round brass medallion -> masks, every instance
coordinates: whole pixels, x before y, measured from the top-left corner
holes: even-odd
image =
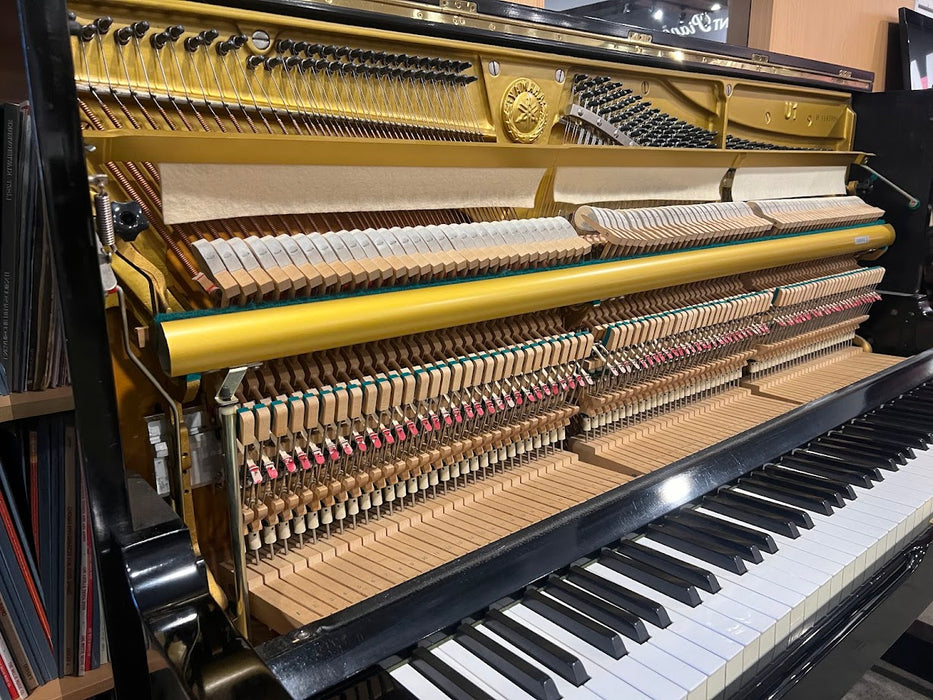
[[[543,91],[537,83],[524,77],[516,80],[508,87],[503,96],[502,105],[502,116],[505,129],[510,138],[514,141],[520,143],[531,143],[538,139],[544,129],[547,118],[547,105]]]

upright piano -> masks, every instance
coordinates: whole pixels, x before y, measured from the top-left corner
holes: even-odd
[[[166,676],[189,697],[528,698],[831,697],[841,695],[930,600],[929,526],[933,500],[933,354],[901,358],[876,353],[858,333],[885,273],[875,260],[896,241],[885,211],[854,192],[849,169],[871,158],[856,150],[852,94],[871,89],[870,73],[487,0],[391,0],[17,1],[63,309],[118,696],[162,694]]]

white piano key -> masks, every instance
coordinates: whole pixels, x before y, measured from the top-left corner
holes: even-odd
[[[459,672],[474,681],[483,689],[490,688],[490,693],[508,700],[534,700],[531,696],[489,666],[483,661],[453,639],[449,639],[430,649],[430,652]]]
[[[593,700],[602,697],[586,687],[586,684],[578,687],[567,681],[559,675],[546,667],[504,638],[482,624],[478,624],[474,628],[488,636],[496,642],[540,670],[546,673],[553,679],[562,698],[577,700]],[[605,698],[605,700],[612,700],[612,698]]]
[[[715,695],[741,675],[743,646],[724,636],[699,624],[685,616],[680,616],[675,612],[668,610],[672,624],[662,630],[649,625],[649,632],[652,636],[645,644],[649,646],[653,644],[659,645],[665,643],[668,651],[710,677],[710,695]],[[626,586],[628,578],[598,563],[594,563],[585,567],[590,571],[610,581]],[[660,596],[652,591],[643,594],[657,602]],[[702,653],[693,647],[698,647],[707,653]]]
[[[672,680],[685,691],[688,695],[706,697],[715,693],[707,691],[707,684],[715,686],[722,680],[712,675],[716,673],[715,660],[710,658],[692,644],[684,645],[681,640],[672,638],[668,633],[668,628],[663,630],[646,623],[651,638],[642,644],[626,639],[626,648],[630,657],[645,666]],[[563,604],[576,610],[572,604],[560,601]]]
[[[507,614],[575,654],[584,661],[592,680],[586,684],[595,683],[593,690],[603,697],[610,687],[616,687],[616,697],[627,697],[627,688],[631,688],[642,696],[659,700],[663,698],[682,698],[687,695],[687,691],[657,671],[645,665],[631,656],[632,647],[640,646],[627,640],[626,647],[631,652],[617,661],[520,603],[504,610]]]
[[[402,686],[420,700],[449,700],[448,696],[439,689],[412,667],[408,664],[404,664],[390,671],[389,674]]]
[[[780,649],[788,636],[790,629],[791,608],[761,594],[757,590],[763,580],[749,573],[739,576],[709,564],[677,550],[643,537],[639,542],[668,555],[715,572],[722,588],[716,595],[731,599],[736,606],[752,608],[771,619],[774,624],[774,649]]]
[[[704,603],[693,607],[665,595],[629,577],[601,566],[600,568],[615,574],[611,579],[639,594],[651,597],[658,602],[664,605],[672,619],[672,627],[681,621],[686,620],[703,627],[721,637],[731,641],[734,646],[730,648],[722,644],[717,644],[715,638],[707,634],[694,634],[689,637],[699,645],[708,640],[713,640],[709,650],[721,656],[731,654],[727,659],[731,661],[737,654],[741,653],[739,674],[745,673],[757,663],[759,634],[755,631],[720,613]],[[695,628],[681,626],[677,631],[689,634]],[[727,674],[726,685],[736,679]]]

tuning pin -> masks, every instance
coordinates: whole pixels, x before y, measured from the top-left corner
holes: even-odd
[[[219,31],[215,29],[210,29],[200,32],[198,35],[199,38],[205,46],[210,46],[219,36]]]
[[[215,45],[216,51],[218,55],[223,56],[227,55],[231,51],[235,49],[234,44],[230,40],[226,41],[220,42]]]
[[[290,49],[292,54],[296,56],[301,53],[304,53],[308,48],[310,46],[308,42],[303,41],[299,41],[293,43]]]
[[[280,53],[284,53],[289,51],[294,45],[294,41],[290,39],[281,39],[276,42],[275,46],[275,50]]]
[[[79,39],[84,42],[89,42],[94,39],[95,36],[97,36],[97,27],[93,24],[82,26],[78,34]]]
[[[202,44],[203,42],[201,36],[188,36],[184,41],[184,46],[185,50],[191,53],[195,53]]]
[[[150,42],[153,48],[157,50],[161,50],[169,41],[170,39],[169,35],[165,32],[162,32],[151,35]]]
[[[179,25],[172,25],[165,30],[168,35],[170,40],[173,42],[177,41],[183,34],[185,30],[183,26]]]
[[[314,44],[308,46],[305,50],[305,54],[310,58],[316,55],[321,57],[323,48],[322,44]]]
[[[282,58],[275,56],[267,58],[264,62],[264,66],[267,71],[270,71],[279,66],[285,64]]]
[[[100,17],[94,20],[93,24],[100,36],[106,35],[112,25],[113,21],[111,17],[107,16],[103,16],[105,17]]]
[[[243,47],[247,43],[248,39],[246,35],[242,34],[232,35],[228,40],[232,45],[234,49],[239,49]]]
[[[134,35],[134,32],[131,26],[123,26],[114,33],[114,39],[116,43],[122,46],[127,45]]]
[[[255,70],[258,66],[264,64],[264,59],[260,56],[252,55],[247,58],[246,63],[246,67],[251,70]]]

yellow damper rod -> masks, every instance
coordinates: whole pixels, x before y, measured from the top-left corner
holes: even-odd
[[[172,319],[156,324],[156,344],[165,372],[174,377],[228,368],[282,357],[489,320],[828,257],[883,248],[894,242],[894,230],[887,224],[874,225],[686,251],[502,277],[350,297]]]

